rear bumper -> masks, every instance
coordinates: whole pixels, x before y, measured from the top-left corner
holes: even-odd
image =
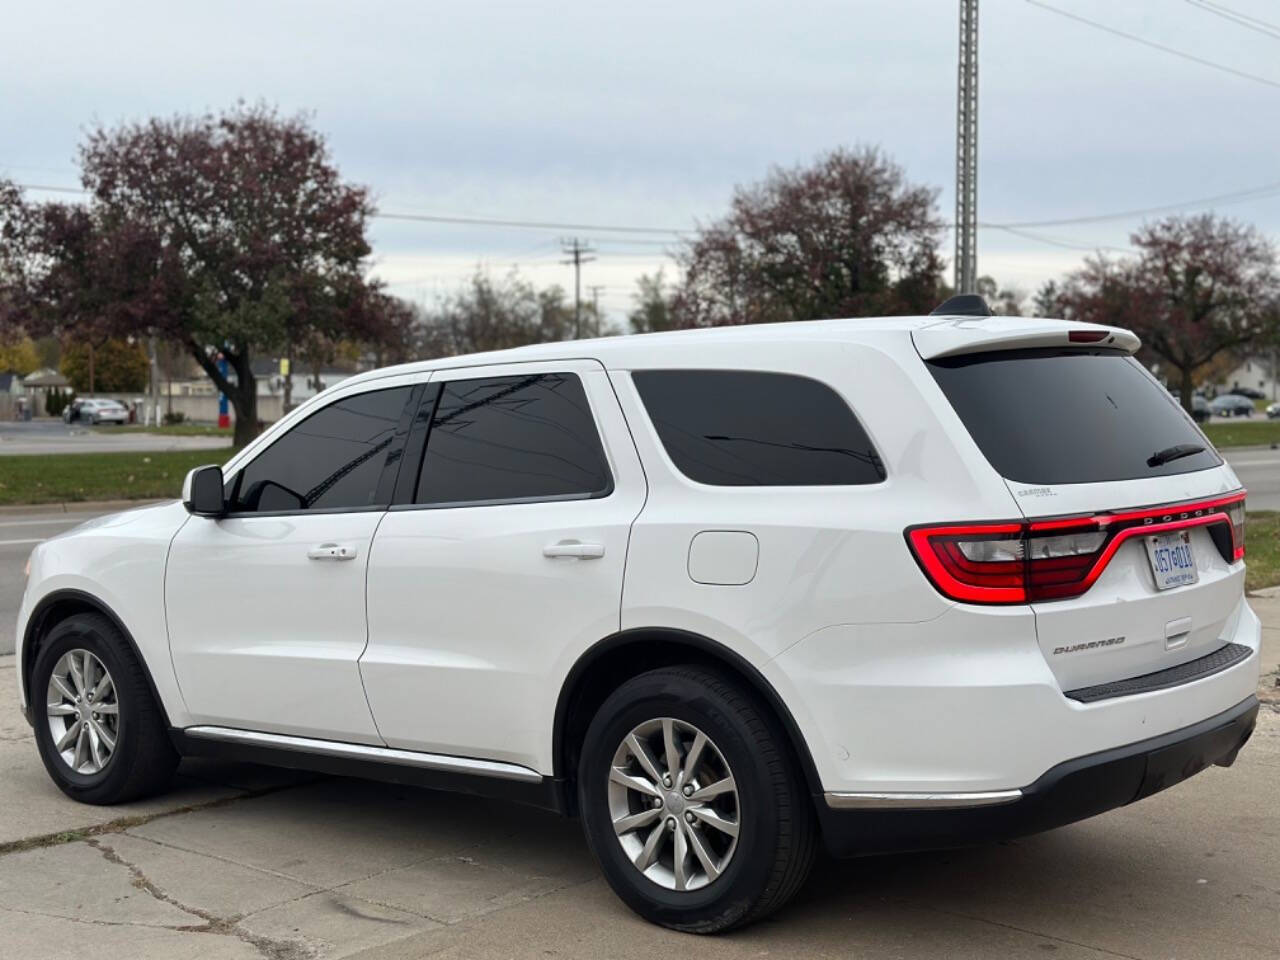
[[[1081,820],[1146,797],[1174,785],[1215,764],[1229,766],[1252,733],[1259,705],[1252,695],[1230,709],[1191,726],[1170,733],[1060,763],[1022,790],[971,796],[968,806],[855,809],[834,807],[842,802],[839,794],[826,794],[817,805],[826,846],[833,855],[845,857],[876,853],[955,847],[1031,834]]]

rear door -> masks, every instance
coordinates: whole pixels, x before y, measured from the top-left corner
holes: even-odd
[[[631,523],[642,508],[646,488],[638,457],[607,376],[596,361],[571,360],[435,371],[408,447],[412,459],[419,431],[426,430],[425,452],[404,465],[413,476],[376,532],[368,573],[369,644],[359,664],[378,731],[392,747],[511,762],[550,770],[550,732],[558,681],[581,650],[619,629],[622,583]]]
[[[950,355],[929,359],[926,364],[971,436],[1005,481],[1032,527],[1026,541],[1039,643],[1062,688],[1067,691],[1172,667],[1221,647],[1241,603],[1244,570],[1238,559],[1230,522],[1243,514],[1243,503],[1228,503],[1241,487],[1236,477],[1172,396],[1123,349],[1061,346]]]

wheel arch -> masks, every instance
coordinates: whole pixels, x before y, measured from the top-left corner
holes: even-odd
[[[570,789],[576,775],[578,756],[588,725],[601,704],[618,684],[646,670],[683,663],[697,663],[717,667],[733,675],[761,700],[779,721],[801,771],[810,796],[822,794],[821,782],[806,741],[789,708],[773,686],[753,664],[727,646],[700,634],[673,628],[645,627],[623,630],[599,641],[579,656],[563,682],[555,710],[553,728],[553,776],[561,787],[566,810],[576,812],[576,791]]]
[[[93,594],[75,588],[63,588],[51,592],[38,602],[27,622],[23,635],[21,671],[29,714],[32,708],[31,676],[40,646],[48,632],[60,622],[80,613],[95,613],[106,617],[118,630],[140,665],[150,692],[167,726],[169,722],[167,709],[153,679],[150,666],[142,654],[131,632],[111,607]]]

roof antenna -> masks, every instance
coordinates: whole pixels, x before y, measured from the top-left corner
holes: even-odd
[[[932,311],[929,316],[962,316],[989,317],[993,315],[991,310],[984,298],[980,295],[974,294],[960,294],[950,297]]]

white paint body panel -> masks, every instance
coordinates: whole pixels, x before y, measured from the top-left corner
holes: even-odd
[[[30,577],[20,606],[16,634],[18,664],[24,663],[24,645],[27,622],[42,600],[62,590],[76,590],[94,597],[128,627],[149,669],[172,724],[184,725],[190,721],[170,662],[163,599],[166,558],[172,538],[190,517],[179,501],[171,501],[97,518],[39,544],[32,553]],[[17,671],[21,691],[23,671]],[[26,691],[22,691],[22,705],[26,706]]]
[[[383,515],[382,511],[294,516],[234,517],[216,520],[193,516],[174,541],[170,558],[166,597],[173,664],[193,722],[364,743],[381,743],[360,682],[358,660],[366,645],[365,578],[373,535]],[[351,546],[357,553],[353,561],[310,560],[308,550],[329,541]]]
[[[229,476],[310,411],[340,395],[426,379],[540,369],[581,373],[614,475],[615,492],[601,499],[216,522],[189,518],[179,503],[122,514],[43,544],[36,551],[17,636],[41,598],[62,587],[84,590],[111,607],[134,636],[175,725],[208,724],[517,764],[551,776],[555,704],[572,667],[595,643],[621,630],[656,627],[699,633],[755,666],[793,715],[825,791],[864,794],[998,793],[1025,787],[1058,762],[1183,728],[1232,707],[1255,691],[1261,626],[1242,597],[1243,563],[1224,563],[1196,534],[1201,583],[1158,595],[1137,542],[1128,543],[1085,597],[1055,604],[982,607],[948,601],[929,584],[905,544],[904,529],[917,523],[1014,519],[1143,506],[1223,493],[1239,486],[1228,467],[1146,481],[1052,487],[1035,492],[1001,478],[981,454],[919,356],[1064,342],[1073,324],[1022,318],[902,318],[828,321],[613,338],[435,361],[363,374],[309,401],[230,461]],[[729,368],[792,373],[824,381],[850,404],[882,457],[888,479],[857,487],[731,488],[700,485],[679,474],[662,448],[630,379],[633,369]],[[1219,674],[1167,690],[1084,704],[1062,696],[1067,688],[1175,665],[1231,640],[1256,654]],[[1120,632],[1131,642],[1070,661],[1055,660],[1056,645]],[[325,540],[349,540],[361,550],[356,562],[309,563],[305,548]],[[597,559],[547,558],[542,547],[566,539],[604,547]],[[750,536],[758,546],[749,578],[739,541],[696,540],[717,530]],[[1164,650],[1169,623],[1191,619],[1187,645]],[[1115,330],[1114,347],[1136,348],[1132,334]]]

